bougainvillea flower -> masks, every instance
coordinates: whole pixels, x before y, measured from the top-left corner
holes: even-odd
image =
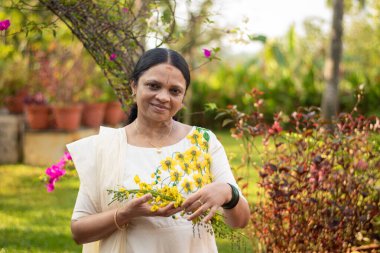
[[[203,49],[204,56],[207,58],[210,58],[211,56],[212,51],[207,49]]]
[[[112,61],[116,59],[117,57],[118,56],[114,53],[111,54],[109,59]]]
[[[66,161],[72,160],[72,158],[69,152],[65,152],[64,155],[65,162]]]
[[[0,31],[7,30],[9,28],[10,24],[10,20],[7,19],[7,20],[0,21]]]
[[[62,168],[61,164],[55,164],[48,168],[47,168],[45,173],[51,178],[58,178],[62,176],[66,173],[65,169]]]

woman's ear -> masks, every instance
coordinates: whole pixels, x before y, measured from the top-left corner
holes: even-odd
[[[136,95],[137,89],[137,85],[135,81],[133,81],[132,80],[131,85],[132,96]]]

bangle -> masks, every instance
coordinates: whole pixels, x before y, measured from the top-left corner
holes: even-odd
[[[240,196],[239,190],[233,185],[229,183],[227,184],[231,187],[232,193],[232,197],[230,201],[222,205],[222,208],[225,209],[231,209],[235,207],[238,204]]]
[[[119,230],[125,230],[127,226],[127,224],[125,224],[121,226],[117,223],[117,216],[119,209],[120,208],[116,209],[115,213],[114,214],[114,222],[116,226]]]

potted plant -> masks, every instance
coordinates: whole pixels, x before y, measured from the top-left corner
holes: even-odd
[[[40,81],[45,88],[48,99],[50,102],[57,129],[68,131],[73,131],[79,129],[81,122],[81,115],[83,107],[79,100],[79,95],[84,83],[82,69],[83,71],[81,58],[82,48],[77,46],[72,48],[70,51],[55,43],[52,43],[47,52],[40,51],[36,56],[39,63],[39,77]]]
[[[104,124],[107,125],[112,126],[116,126],[126,119],[127,115],[124,111],[121,103],[118,99],[114,91],[110,85],[105,85],[103,91],[106,96],[107,101],[104,119]]]
[[[6,107],[9,113],[15,114],[19,114],[23,113],[23,103],[24,99],[27,94],[26,83],[27,85],[27,65],[25,60],[21,59],[16,59],[9,64],[5,63],[0,69],[1,76],[0,79],[0,103]],[[17,73],[17,75],[14,74]]]
[[[24,105],[25,110],[26,122],[30,129],[37,130],[42,130],[47,129],[50,127],[51,123],[51,110],[45,98],[41,92],[37,92],[36,94],[26,96],[24,100],[25,106]]]
[[[85,72],[88,78],[86,78],[84,87],[81,93],[81,101],[83,102],[82,123],[85,127],[98,128],[103,124],[105,114],[106,106],[107,94],[103,92],[104,86],[107,85],[106,81],[100,69],[96,67],[96,64],[91,61],[86,61]]]

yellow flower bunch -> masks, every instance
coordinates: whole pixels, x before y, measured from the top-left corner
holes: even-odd
[[[210,137],[205,129],[201,128],[196,129],[186,137],[193,145],[183,152],[175,152],[171,157],[167,157],[161,161],[158,166],[151,175],[152,183],[142,182],[138,174],[134,178],[134,182],[138,185],[138,189],[128,190],[121,186],[118,190],[107,190],[113,197],[111,203],[116,200],[121,202],[126,200],[130,197],[139,197],[147,193],[151,193],[153,197],[148,203],[151,205],[151,211],[155,212],[173,202],[175,208],[181,206],[185,200],[185,196],[194,192],[213,181],[213,177],[210,169],[212,161],[212,157],[208,152],[208,142]],[[236,233],[224,223],[223,219],[221,214],[216,214],[211,220],[209,224],[203,224],[211,234],[215,232],[215,236],[225,237]],[[203,217],[199,217],[193,220],[193,226],[200,226]],[[173,218],[177,218],[175,215]]]
[[[139,197],[147,193],[151,193],[153,197],[149,202],[152,206],[151,210],[154,212],[172,202],[177,207],[181,205],[185,199],[184,195],[190,194],[203,187],[203,186],[212,182],[212,175],[210,170],[211,162],[211,156],[208,152],[208,142],[210,137],[206,130],[202,128],[197,128],[186,137],[193,145],[183,152],[176,152],[170,156],[160,161],[159,165],[151,175],[152,183],[142,182],[138,175],[134,176],[134,181],[139,189],[127,190],[122,186],[118,191],[113,191],[115,200],[115,192],[117,192],[118,199],[126,200],[129,196],[134,197]]]

